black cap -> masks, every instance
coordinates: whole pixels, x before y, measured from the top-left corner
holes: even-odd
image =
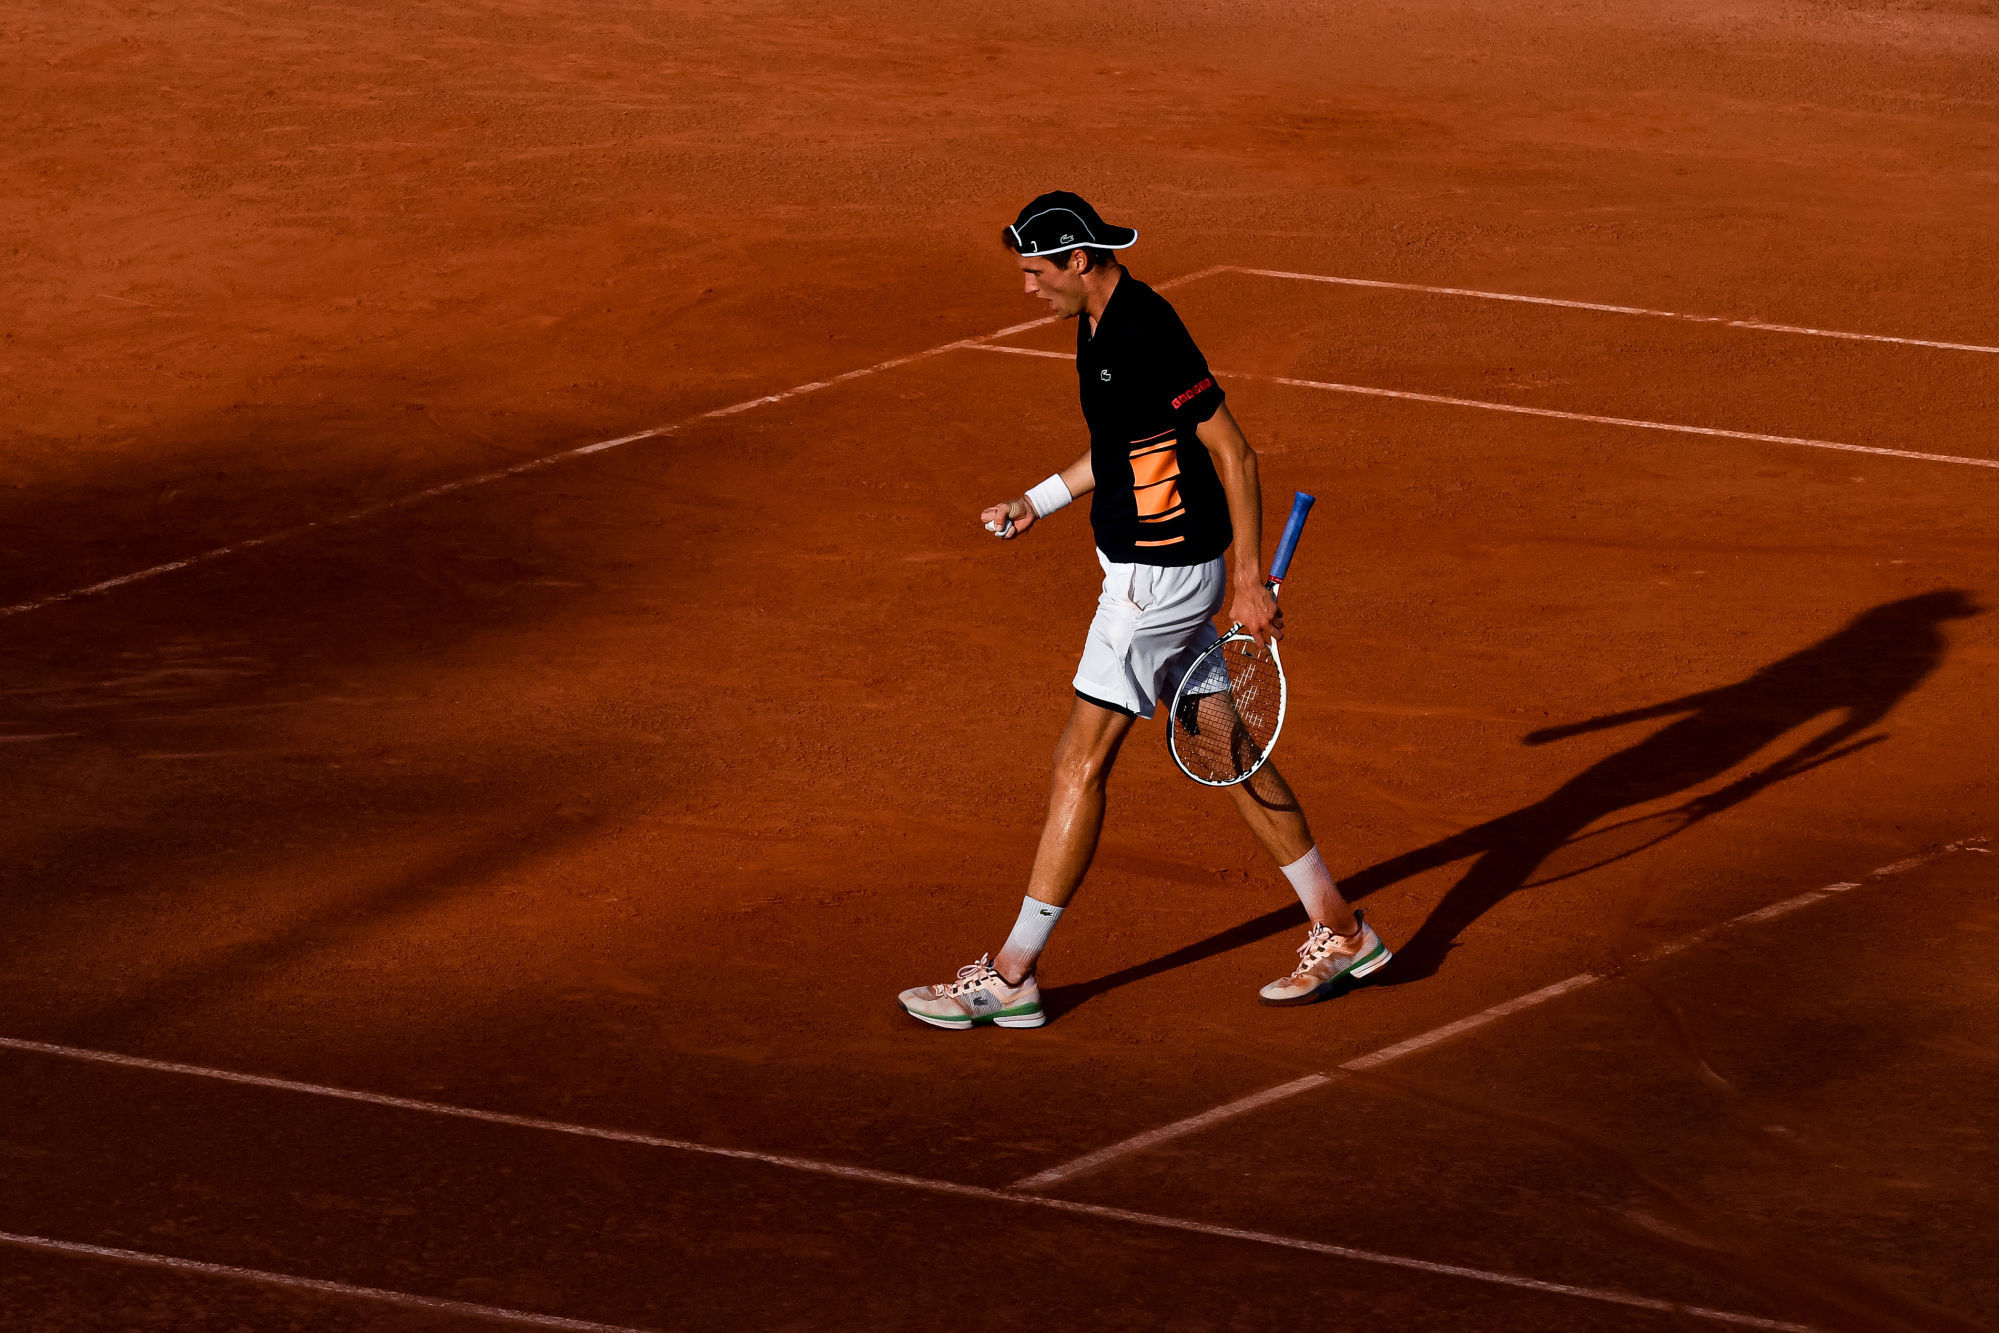
[[[1081,247],[1116,250],[1131,246],[1139,235],[1134,229],[1114,227],[1105,223],[1089,203],[1076,194],[1065,191],[1054,191],[1039,196],[1025,207],[1007,230],[1014,249],[1023,256],[1047,255]]]

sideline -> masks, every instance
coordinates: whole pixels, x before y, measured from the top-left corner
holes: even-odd
[[[1227,379],[1269,383],[1325,391],[1395,399],[1603,425],[1805,447],[1930,462],[1999,469],[1999,460],[1927,453],[1820,440],[1574,412],[1425,393],[1223,370],[1215,373]],[[1072,354],[970,341],[962,345],[965,349],[1073,361]]]
[[[1062,1199],[1031,1192],[1086,1173],[1111,1161],[1408,1055],[1603,979],[1605,974],[1587,972],[1345,1063],[1330,1074],[1309,1075],[1107,1147],[1000,1189],[798,1157],[550,1120],[0,1035],[0,1050],[179,1075],[490,1124],[749,1162],[832,1178],[998,1204],[1016,1205],[1152,1228],[1240,1241],[1465,1280],[1784,1333],[1819,1333],[1811,1326],[1612,1291],[1174,1217]],[[52,1252],[98,1257],[432,1308],[592,1333],[646,1333],[636,1330],[480,1306],[468,1306],[382,1290],[1,1232],[0,1244]],[[1633,960],[1639,963],[1663,958],[1743,924],[1766,921],[1874,881],[1899,875],[1961,851],[1991,854],[1984,837],[1971,837],[1877,868],[1859,880],[1811,890],[1668,943]]]
[[[513,1324],[586,1333],[651,1333],[646,1330],[445,1299],[431,1298],[390,1290],[217,1264],[143,1252],[4,1232],[0,1232],[0,1245],[53,1254],[97,1258],[126,1264],[251,1282],[257,1284],[367,1300],[407,1308]]]
[[[1783,1333],[1821,1333],[1813,1326],[1708,1308],[1614,1290],[1570,1284],[1169,1216],[823,1161],[569,1123],[1,1036],[0,1049],[119,1067],[168,1073],[518,1128],[755,1163],[837,1179],[1000,1205],[1020,1206],[1155,1229],[1250,1243],[1510,1288]],[[186,1268],[254,1281],[297,1286],[379,1300],[390,1299],[432,1306],[428,1298],[187,1261],[1,1233],[0,1244]],[[628,1333],[644,1332],[594,1324],[549,1322],[544,1326]],[[494,1310],[484,1317],[515,1316],[515,1321],[553,1318]]]
[[[1871,342],[1999,355],[1999,347],[1965,343],[1863,333],[1687,313],[1655,309],[1471,289],[1425,285],[1246,267],[1231,265],[1225,271],[1268,278],[1474,298],[1713,324],[1723,327],[1801,335],[1842,340]]]
[[[672,423],[534,458],[514,465],[441,484],[395,498],[375,502],[349,512],[238,541],[177,560],[166,562],[84,586],[0,608],[0,620],[115,590],[119,588],[323,530],[368,519],[458,491],[532,473],[563,462],[642,441],[673,435],[694,425],[793,399],[810,393],[989,341],[1059,322],[1053,315],[1010,326],[992,333],[957,340],[691,416]],[[1213,266],[1158,283],[1160,289],[1180,286],[1225,271],[1226,266]]]
[[[1272,1087],[1140,1134],[1014,1182],[1009,1190],[1038,1191],[1085,1175],[1122,1158],[1201,1131],[1297,1095],[1309,1092],[1430,1048],[1501,1019],[1590,986],[1612,974],[1587,971],[1344,1063],[1330,1072],[1313,1074]],[[1834,883],[1746,913],[1649,950],[1629,960],[1626,966],[1655,962],[1738,927],[1768,921],[1869,883],[1899,875],[1959,852],[1989,854],[1984,837],[1972,837],[1875,869],[1859,880]]]

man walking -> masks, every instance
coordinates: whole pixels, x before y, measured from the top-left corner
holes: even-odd
[[[1120,265],[1115,253],[1136,242],[1135,230],[1110,226],[1078,195],[1055,191],[1035,199],[1003,233],[1026,287],[1059,317],[1078,320],[1076,369],[1091,446],[1080,458],[1017,498],[984,509],[980,519],[1000,539],[1015,540],[1076,499],[1087,494],[1104,585],[1075,679],[1072,715],[1056,749],[1049,810],[1018,919],[997,957],[983,956],[951,982],[905,990],[899,998],[909,1014],[937,1027],[1037,1027],[1045,1022],[1035,972],[1038,957],[1089,867],[1101,832],[1107,778],[1134,719],[1150,718],[1198,654],[1219,637],[1212,619],[1223,607],[1261,642],[1282,638],[1282,614],[1263,576],[1258,458],[1236,425],[1203,356],[1170,304]],[[1339,891],[1318,850],[1299,802],[1273,763],[1248,782],[1223,789],[1298,894],[1311,924],[1293,971],[1260,991],[1265,1004],[1310,1004],[1379,969],[1391,954]]]

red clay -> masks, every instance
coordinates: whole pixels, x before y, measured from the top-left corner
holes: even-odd
[[[0,1033],[996,1186],[1742,912],[1991,828],[1999,587],[1988,471],[1538,420],[1272,386],[1273,374],[1992,459],[1999,359],[1221,274],[1172,291],[1262,454],[1273,521],[1295,487],[1321,499],[1285,597],[1296,698],[1282,747],[1330,857],[1407,960],[1389,983],[1298,1013],[1258,1008],[1253,988],[1286,968],[1296,909],[1220,801],[1176,774],[1153,727],[1126,749],[1104,854],[1043,967],[1056,1020],[1038,1033],[936,1034],[897,1013],[892,996],[997,944],[1026,865],[1095,574],[1080,518],[1001,547],[971,517],[1080,447],[1072,370],[1056,361],[961,350],[615,451],[0,623],[5,774]],[[1034,191],[1076,187],[1143,232],[1132,265],[1151,282],[1230,262],[1992,344],[1998,342],[1991,63],[1999,33],[1986,7],[1464,8],[1102,5],[1063,24],[1025,24],[1017,6],[85,5],[27,5],[0,47],[6,305],[1,603],[20,601],[1033,318],[992,237]],[[1648,969],[1368,1083],[1331,1090],[1075,1183],[1074,1197],[1836,1328],[1964,1328],[1999,1320],[1978,1253],[1992,1216],[1990,858],[1970,853]],[[1309,1311],[1436,1329],[1691,1327],[1687,1320],[1285,1252],[21,1055],[0,1055],[0,1229],[644,1327],[931,1327],[972,1314],[1049,1326],[1259,1327]],[[6,1251],[0,1317],[11,1329],[418,1328],[449,1320]],[[1611,861],[1586,833],[1700,799],[1683,833]]]

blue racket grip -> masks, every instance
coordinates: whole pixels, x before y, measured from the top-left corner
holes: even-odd
[[[1270,579],[1271,584],[1281,583],[1285,577],[1299,541],[1307,517],[1315,501],[1315,497],[1305,492],[1296,492],[1292,509],[1277,547],[1271,568]]]

